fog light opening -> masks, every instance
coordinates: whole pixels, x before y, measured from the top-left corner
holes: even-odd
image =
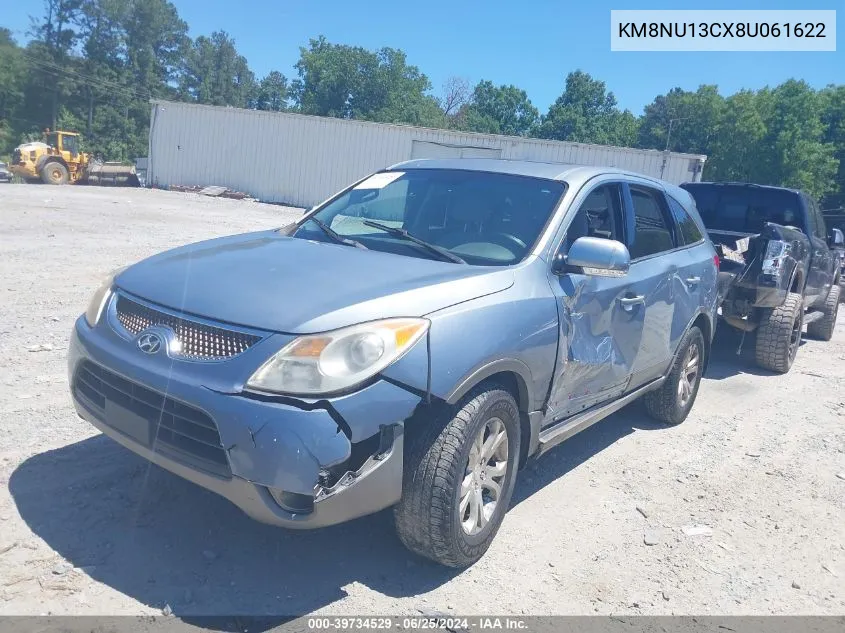
[[[310,495],[305,495],[272,488],[268,488],[269,493],[276,503],[283,509],[289,512],[300,514],[308,514],[313,512],[314,502],[314,497]]]

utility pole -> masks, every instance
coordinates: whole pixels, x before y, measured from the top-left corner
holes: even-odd
[[[681,118],[674,118],[670,119],[667,134],[666,144],[665,146],[663,159],[661,167],[661,179],[663,179],[664,174],[666,165],[668,161],[671,134],[672,128],[674,123],[688,119],[692,117],[683,117]]]

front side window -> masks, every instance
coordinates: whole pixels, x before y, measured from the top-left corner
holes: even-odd
[[[579,237],[597,237],[623,241],[623,232],[621,190],[620,184],[606,184],[593,189],[582,202],[575,216],[567,229],[565,244],[567,250]]]
[[[694,244],[703,239],[702,233],[694,220],[680,202],[679,202],[669,195],[668,200],[669,207],[678,229],[680,240],[686,245]]]
[[[634,222],[634,231],[629,242],[628,248],[632,259],[642,258],[674,248],[673,236],[660,202],[663,194],[646,188],[630,186],[630,192],[633,204]]]
[[[317,221],[303,220],[292,233],[293,237],[323,241],[338,241],[317,224],[322,224],[348,244],[410,256],[436,258],[436,250],[445,251],[470,264],[483,265],[509,265],[522,260],[540,236],[566,188],[563,182],[516,175],[445,169],[414,169],[377,173],[344,192],[311,215]],[[437,248],[427,248],[420,240]]]
[[[62,141],[63,145],[63,150],[75,155],[79,153],[79,146],[78,137],[74,136],[64,136]]]

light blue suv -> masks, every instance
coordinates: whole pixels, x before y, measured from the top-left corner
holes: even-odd
[[[507,510],[519,466],[641,396],[650,414],[671,425],[683,421],[692,407],[709,354],[715,323],[718,260],[688,193],[666,183],[614,169],[492,160],[427,160],[402,163],[361,180],[282,229],[214,239],[158,254],[108,277],[76,323],[69,352],[70,385],[77,413],[115,440],[149,460],[227,498],[259,521],[294,528],[317,528],[393,507],[397,534],[411,550],[451,567],[469,566],[486,552]]]

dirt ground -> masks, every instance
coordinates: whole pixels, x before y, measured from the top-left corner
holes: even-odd
[[[735,356],[739,338],[724,328],[691,416],[678,428],[653,424],[636,403],[564,444],[521,473],[510,512],[490,551],[477,565],[463,572],[443,569],[407,554],[394,535],[389,512],[315,532],[292,532],[256,524],[228,502],[147,463],[103,436],[74,414],[67,391],[66,348],[72,324],[103,276],[113,269],[172,246],[209,237],[283,225],[300,211],[252,203],[149,190],[0,185],[0,585],[0,614],[160,614],[164,608],[182,616],[214,614],[396,613],[499,614],[845,614],[845,317],[831,343],[806,340],[789,375],[768,376],[747,359],[754,342],[748,338],[742,358]]]

